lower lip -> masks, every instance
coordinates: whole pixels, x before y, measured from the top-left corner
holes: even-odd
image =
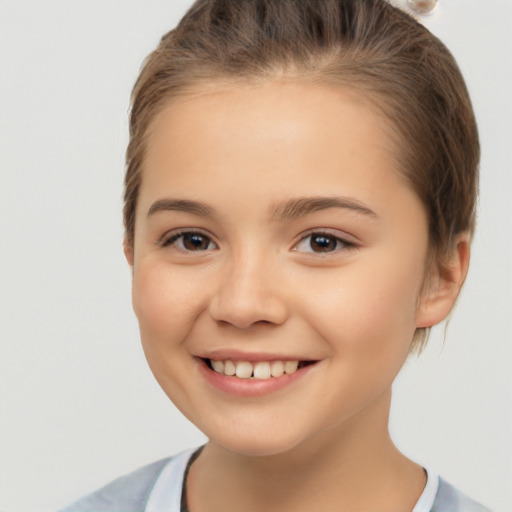
[[[200,358],[197,367],[201,374],[211,386],[227,394],[243,397],[257,397],[272,393],[287,387],[301,379],[309,373],[318,363],[308,365],[297,370],[292,374],[285,374],[279,377],[272,377],[268,379],[259,379],[253,378],[247,379],[243,379],[233,376],[227,376],[219,373],[213,370]]]

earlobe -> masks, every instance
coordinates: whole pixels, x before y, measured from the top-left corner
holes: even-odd
[[[445,264],[429,273],[428,282],[422,294],[417,314],[416,325],[419,328],[430,327],[439,323],[448,316],[454,305],[465,280],[469,266],[470,254],[470,237],[469,233],[464,233],[457,236],[454,247]]]
[[[133,243],[131,243],[125,238],[123,242],[123,249],[125,257],[128,263],[131,267],[133,267],[134,257],[133,247]]]

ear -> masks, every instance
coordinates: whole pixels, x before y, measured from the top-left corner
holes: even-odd
[[[464,233],[457,236],[454,246],[445,264],[440,268],[436,263],[432,264],[437,268],[433,268],[426,277],[427,281],[421,296],[417,313],[416,324],[417,328],[430,327],[437,324],[443,320],[448,316],[454,305],[464,282],[468,271],[470,256],[470,237],[469,233]]]
[[[131,243],[125,238],[124,237],[123,245],[123,249],[125,257],[130,267],[133,267],[134,261],[134,256],[133,243]]]

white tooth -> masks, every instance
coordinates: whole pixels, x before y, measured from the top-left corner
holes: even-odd
[[[271,377],[270,364],[269,362],[258,362],[254,367],[254,377],[257,379],[268,379]]]
[[[247,379],[251,377],[253,371],[253,367],[251,363],[247,361],[240,361],[236,363],[236,375],[238,378]]]
[[[283,375],[284,371],[284,363],[281,361],[272,361],[270,364],[270,372],[273,378],[274,377],[279,377]]]
[[[222,361],[213,361],[212,359],[211,363],[212,367],[214,370],[215,371],[222,374],[224,373],[224,362]]]
[[[295,372],[297,370],[298,366],[298,361],[286,361],[284,365],[284,370],[286,374],[291,374]]]
[[[224,375],[229,376],[234,376],[236,372],[236,368],[234,363],[232,361],[228,360],[224,362]]]

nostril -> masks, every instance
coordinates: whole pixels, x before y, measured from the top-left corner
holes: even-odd
[[[283,290],[260,273],[260,269],[245,268],[243,272],[239,269],[233,269],[229,276],[224,276],[213,293],[209,305],[209,312],[212,318],[217,321],[219,325],[231,325],[241,329],[246,329],[256,325],[277,325],[282,323],[287,319],[288,305],[283,296]]]

